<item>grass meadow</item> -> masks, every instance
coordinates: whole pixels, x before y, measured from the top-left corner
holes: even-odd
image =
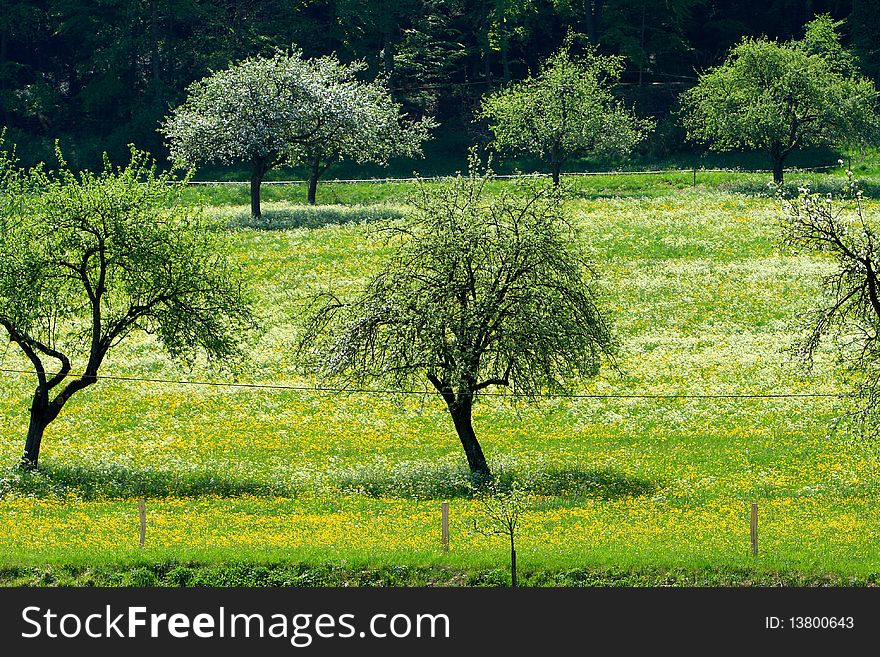
[[[766,174],[701,173],[694,188],[692,174],[579,178],[570,211],[592,254],[604,306],[623,345],[618,371],[607,368],[577,391],[582,397],[549,397],[532,406],[486,396],[475,410],[475,428],[491,465],[506,481],[518,480],[533,496],[519,533],[518,558],[526,584],[592,583],[590,573],[618,573],[607,581],[740,583],[833,581],[871,583],[880,571],[880,443],[859,437],[844,421],[846,386],[826,353],[809,373],[790,363],[787,351],[830,263],[812,255],[789,253],[779,243],[780,206],[766,191]],[[247,214],[245,187],[192,189],[228,227],[228,237],[258,301],[264,329],[253,341],[251,358],[234,373],[199,366],[183,372],[144,338],[111,351],[104,375],[279,385],[277,389],[104,381],[74,397],[46,434],[38,473],[22,475],[14,467],[23,445],[33,375],[0,374],[0,581],[38,583],[47,569],[136,572],[141,583],[193,581],[190,568],[215,568],[231,563],[284,570],[287,583],[309,582],[308,573],[337,568],[418,573],[406,582],[493,583],[473,573],[504,572],[505,541],[476,534],[468,528],[480,509],[468,496],[466,462],[443,403],[431,394],[317,392],[314,379],[295,373],[296,320],[305,296],[320,289],[353,290],[378,266],[389,247],[370,231],[372,221],[404,212],[409,183],[319,185],[319,208],[303,208],[304,187],[266,187],[263,223],[255,225]],[[745,395],[819,392],[827,397],[656,398],[613,395]],[[759,505],[759,554],[749,552],[749,503]],[[789,175],[824,190],[842,185],[842,175]],[[450,551],[440,549],[440,505],[451,503]],[[137,498],[146,500],[148,523],[145,547],[139,549]],[[26,369],[15,348],[2,348],[2,367]],[[878,201],[869,201],[869,214],[878,217]]]

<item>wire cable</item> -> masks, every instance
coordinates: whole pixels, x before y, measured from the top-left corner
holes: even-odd
[[[562,177],[584,177],[607,176],[672,174],[679,173],[683,174],[702,173],[727,173],[756,174],[771,173],[771,170],[757,169],[717,168],[694,168],[664,169],[633,171],[602,171],[560,172]],[[428,182],[446,180],[454,177],[453,175],[439,176],[385,178],[346,179],[325,179],[322,183],[345,184],[382,183],[399,183],[423,181]],[[249,181],[209,181],[189,180],[188,185],[196,186],[250,185]],[[533,173],[503,174],[493,174],[492,179],[510,179],[532,177],[547,177],[551,174],[537,172]],[[841,167],[839,163],[814,167],[794,167],[787,170],[795,172],[813,172]],[[264,180],[261,185],[302,185],[310,181],[304,180]]]
[[[479,391],[477,396],[500,397],[526,397],[588,399],[773,399],[796,398],[841,398],[852,395],[849,393],[773,393],[769,392],[755,393],[556,393],[548,392],[529,395],[512,392],[487,392]],[[311,386],[282,384],[244,383],[233,381],[208,381],[112,375],[96,375],[93,379],[127,382],[255,389],[347,394],[356,393],[398,395],[416,395],[437,394],[434,390],[381,389],[348,387]],[[0,372],[20,375],[33,374],[31,370],[22,370],[7,368],[0,368]],[[67,374],[69,378],[78,378],[82,375]]]

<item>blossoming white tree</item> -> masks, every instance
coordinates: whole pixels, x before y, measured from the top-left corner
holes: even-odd
[[[363,62],[345,65],[332,56],[305,60],[299,50],[289,53],[277,53],[271,58],[253,57],[197,81],[189,87],[186,101],[172,111],[159,129],[167,138],[173,159],[186,167],[207,162],[229,163],[242,162],[250,166],[251,214],[258,219],[261,215],[260,193],[262,181],[269,170],[282,164],[306,163],[310,168],[309,202],[314,203],[317,180],[333,162],[343,158],[383,163],[395,155],[418,155],[433,121],[408,122],[381,82],[360,82],[355,75],[364,69]]]

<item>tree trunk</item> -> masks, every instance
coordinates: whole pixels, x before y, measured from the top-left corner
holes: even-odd
[[[784,174],[784,156],[775,156],[773,162],[773,175],[774,183],[778,185],[783,184]]]
[[[554,156],[551,161],[552,175],[552,181],[557,187],[560,183],[561,163],[558,157]]]
[[[41,442],[46,428],[50,422],[44,409],[37,409],[32,407],[29,426],[23,455],[20,464],[23,469],[32,470],[37,469]]]
[[[151,0],[150,5],[151,56],[152,81],[153,89],[153,100],[157,108],[160,108],[162,104],[161,89],[161,82],[159,54],[158,0]]]
[[[383,70],[389,81],[394,72],[394,46],[391,33],[392,27],[387,25],[384,32],[383,39],[383,47],[382,51],[383,59]]]
[[[484,73],[485,78],[488,82],[491,89],[492,85],[492,49],[489,34],[491,27],[491,10],[489,6],[488,0],[482,0],[480,7],[480,12],[477,24],[482,32],[481,37],[481,54]]]
[[[7,69],[8,49],[7,45],[8,41],[6,23],[0,29],[0,98],[6,99],[6,92],[8,84],[7,77]],[[4,100],[0,105],[2,105],[2,117],[3,125],[9,125],[9,119],[8,102]]]
[[[593,12],[592,1],[590,0],[585,0],[584,15],[586,23],[587,36],[592,45],[596,45],[597,41],[597,37]]]
[[[503,80],[506,83],[510,81],[511,77],[509,62],[509,49],[508,38],[505,26],[503,23],[503,15],[501,20],[499,20],[500,42]]]
[[[510,534],[511,554],[511,587],[517,587],[517,574],[516,553],[513,533]]]
[[[261,219],[261,185],[265,170],[262,164],[258,162],[253,162],[252,166],[250,182],[251,213],[253,218],[257,219]]]
[[[491,477],[491,473],[480,445],[473,430],[472,421],[472,398],[466,397],[460,397],[449,406],[455,428],[465,451],[469,466],[472,474],[487,479]]]
[[[602,33],[602,22],[603,4],[604,0],[592,0],[593,8],[593,16],[594,44],[598,44]]]
[[[643,86],[643,74],[645,62],[647,61],[647,55],[645,51],[646,19],[646,1],[643,1],[642,6],[641,20],[640,43],[641,56],[642,60],[639,65],[638,76],[638,86]]]
[[[26,439],[24,453],[20,462],[20,468],[27,470],[37,469],[41,443],[45,430],[52,421],[59,415],[63,402],[59,403],[58,400],[46,404],[41,401],[44,397],[39,388],[35,393],[30,411],[30,418],[28,431]]]
[[[308,184],[307,200],[308,205],[316,205],[316,193],[318,181],[321,174],[319,166],[319,162],[316,158],[312,164]]]

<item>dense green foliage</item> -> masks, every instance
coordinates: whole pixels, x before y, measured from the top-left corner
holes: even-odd
[[[571,43],[567,44],[544,63],[539,74],[487,95],[482,101],[481,116],[487,119],[494,138],[492,145],[502,151],[524,152],[537,156],[549,162],[554,183],[558,184],[562,165],[573,156],[591,155],[604,157],[629,154],[652,125],[651,121],[638,118],[613,97],[610,86],[620,75],[622,64],[620,58],[599,56],[591,49],[578,58],[570,54]]]
[[[222,241],[195,207],[181,204],[179,194],[187,181],[177,181],[168,173],[158,175],[146,156],[134,150],[126,168],[106,167],[99,173],[69,171],[59,152],[61,172],[51,177],[41,169],[19,170],[8,157],[0,161],[0,327],[28,361],[37,380],[30,411],[30,421],[22,464],[36,467],[44,432],[74,394],[97,382],[96,376],[109,352],[138,332],[150,333],[172,357],[192,360],[200,350],[215,362],[237,355],[243,331],[253,320],[235,268],[225,259]]]
[[[836,25],[826,15],[808,23],[803,40],[781,43],[764,39],[745,39],[733,49],[724,64],[701,75],[698,84],[683,95],[684,116],[690,138],[708,143],[714,149],[754,148],[767,152],[772,162],[775,182],[782,183],[784,160],[794,148],[820,144],[843,146],[876,139],[878,126],[876,113],[878,93],[872,82],[859,73],[850,54],[841,47],[835,32]]]
[[[862,69],[877,78],[878,9],[872,0],[573,0],[514,2],[507,0],[389,0],[367,3],[350,0],[260,0],[148,0],[136,3],[119,0],[9,0],[0,19],[0,124],[9,126],[27,161],[51,160],[53,140],[58,136],[73,166],[100,167],[100,154],[107,149],[115,162],[125,162],[129,142],[163,157],[161,137],[154,130],[169,109],[183,102],[188,84],[251,56],[270,56],[275,48],[299,47],[308,58],[336,53],[341,62],[366,60],[365,80],[385,75],[395,100],[412,116],[434,115],[442,124],[439,146],[454,149],[463,164],[469,139],[460,145],[449,138],[475,132],[470,119],[479,97],[502,82],[523,79],[561,45],[568,30],[586,35],[603,55],[624,55],[626,68],[616,92],[645,116],[665,117],[677,93],[692,84],[695,71],[720,64],[729,48],[746,36],[785,39],[800,37],[804,23],[818,13],[830,12],[836,20],[850,18],[844,29],[845,43],[857,52]],[[662,152],[681,150],[682,142],[676,128],[660,131],[649,147]],[[415,163],[407,160],[403,170],[409,174]]]

